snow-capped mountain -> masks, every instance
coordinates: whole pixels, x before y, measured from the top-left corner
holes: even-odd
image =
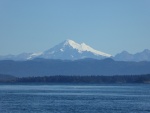
[[[27,60],[31,60],[35,58],[53,59],[71,60],[75,60],[87,58],[100,59],[108,58],[112,58],[117,61],[150,61],[150,50],[146,49],[143,51],[135,54],[131,54],[126,51],[124,51],[120,53],[115,56],[114,57],[109,54],[96,50],[89,46],[84,43],[79,44],[72,40],[65,40],[65,41],[43,52],[35,53],[24,53],[17,55],[12,55],[0,56],[0,60],[21,60],[19,61]]]
[[[40,58],[53,59],[61,59],[74,60],[86,58],[93,58],[100,59],[110,57],[112,56],[109,54],[103,53],[105,52],[98,51],[92,48],[84,43],[79,44],[75,42],[72,40],[67,40],[63,42],[44,52],[43,53],[43,54],[39,56]]]
[[[135,54],[131,54],[126,51],[124,51],[118,54],[114,57],[114,60],[121,61],[138,61],[136,62],[141,61],[150,61],[150,50],[146,49],[143,51]]]
[[[96,50],[89,46],[84,43],[79,44],[72,40],[69,40],[69,39],[57,45],[50,49],[43,52],[35,53],[25,53],[17,55],[10,55],[4,56],[0,56],[0,60],[8,59],[11,60],[30,60],[36,58],[54,59],[73,60],[88,58],[101,59],[111,57],[111,55],[100,51]]]

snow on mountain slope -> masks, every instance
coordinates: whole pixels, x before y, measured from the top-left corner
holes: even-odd
[[[0,56],[0,60],[12,60],[19,61],[30,60],[35,58],[41,55],[43,53],[41,52],[39,53],[22,53],[18,55],[12,55]]]
[[[80,44],[77,43],[72,40],[67,40],[63,42],[44,52],[43,53],[40,57],[39,55],[40,58],[53,59],[63,59],[74,60],[86,58],[93,58],[100,59],[110,57],[112,56],[103,52],[98,51],[92,48],[84,43]]]
[[[43,54],[43,52],[38,52],[40,53],[33,53],[29,55],[26,59],[29,60],[37,57]]]
[[[82,53],[84,51],[88,51],[94,53],[96,55],[100,55],[108,57],[112,57],[111,56],[110,54],[103,53],[105,52],[98,51],[92,48],[84,43],[79,44],[71,40],[67,40],[65,43],[65,45],[69,45],[73,47],[73,48],[78,50],[78,52]]]

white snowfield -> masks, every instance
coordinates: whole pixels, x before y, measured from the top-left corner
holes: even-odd
[[[112,55],[106,53],[96,50],[89,46],[84,43],[79,44],[75,42],[72,40],[68,40],[70,39],[66,40],[66,43],[65,41],[64,46],[68,46],[69,45],[75,49],[77,49],[79,53],[81,53],[85,51],[92,52],[93,54],[107,57],[111,57]]]
[[[39,56],[43,54],[43,52],[39,52],[37,53],[33,53],[26,59],[29,60]]]

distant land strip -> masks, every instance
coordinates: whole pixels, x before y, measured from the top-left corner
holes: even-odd
[[[52,83],[64,84],[66,83],[73,84],[104,84],[123,83],[150,83],[150,74],[140,75],[117,75],[111,76],[95,75],[88,76],[72,75],[61,75],[49,76],[33,77],[21,77],[21,78],[9,75],[0,74],[0,83],[47,83],[54,84]]]

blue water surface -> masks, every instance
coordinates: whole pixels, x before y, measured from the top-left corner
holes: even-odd
[[[70,84],[64,85],[35,85],[31,84],[25,85],[6,85],[2,84],[4,85],[0,85],[0,113],[150,113],[150,85],[146,84],[134,84],[120,85],[122,84],[114,85],[68,85]]]

